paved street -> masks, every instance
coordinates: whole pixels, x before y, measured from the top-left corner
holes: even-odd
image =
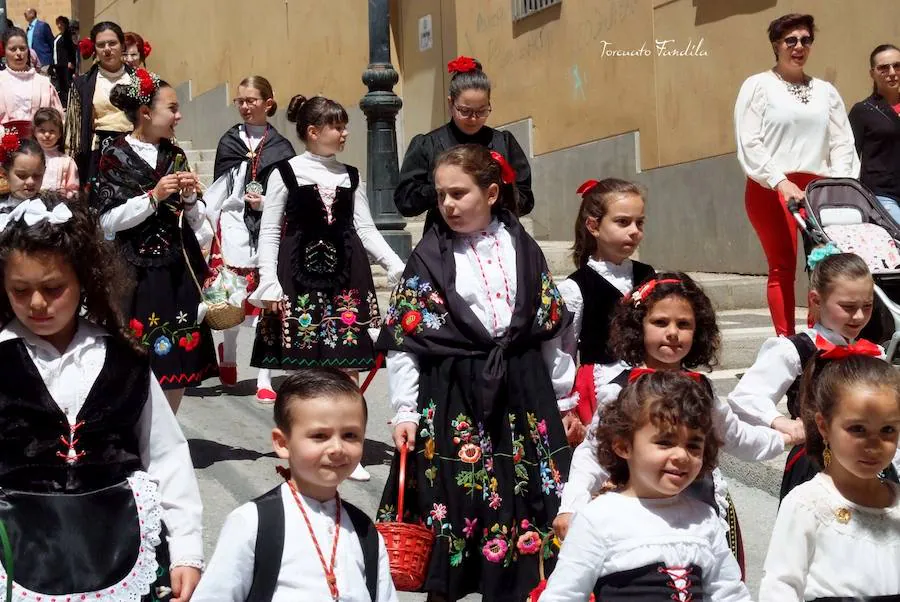
[[[271,406],[261,406],[255,400],[255,370],[248,367],[253,331],[244,328],[239,339],[239,382],[236,388],[225,391],[216,379],[188,392],[178,417],[190,444],[204,502],[204,524],[207,555],[211,555],[224,517],[235,507],[275,486],[280,481],[274,470],[277,462],[271,447],[269,434],[273,425]],[[765,490],[743,484],[739,478],[757,485],[759,479],[770,481],[777,470],[777,460],[769,470],[748,478],[748,466],[732,460],[723,464],[740,517],[747,557],[748,580],[755,597],[778,500]],[[393,449],[387,424],[391,413],[387,404],[387,379],[383,369],[375,378],[366,396],[369,404],[369,422],[363,462],[374,478],[368,483],[346,482],[341,489],[342,496],[374,515],[386,477]],[[727,393],[735,381],[728,378],[715,382],[720,395]],[[401,602],[417,602],[425,597],[417,594],[401,594]],[[476,595],[466,600],[479,600]]]

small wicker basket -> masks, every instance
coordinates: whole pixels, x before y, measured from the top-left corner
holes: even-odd
[[[376,528],[383,537],[388,555],[391,575],[397,591],[420,591],[424,583],[434,541],[434,536],[430,529],[420,524],[402,523],[405,488],[406,461],[408,450],[405,444],[400,450],[399,485],[397,512],[397,521],[376,523]]]

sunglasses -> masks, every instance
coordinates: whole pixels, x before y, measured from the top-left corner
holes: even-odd
[[[798,43],[807,48],[811,46],[814,40],[812,36],[803,36],[798,38],[797,36],[790,36],[783,39],[787,47],[792,48],[796,47]]]
[[[892,68],[895,73],[900,73],[900,62],[889,64],[884,64],[878,65],[874,68],[879,74],[883,75],[887,75]]]

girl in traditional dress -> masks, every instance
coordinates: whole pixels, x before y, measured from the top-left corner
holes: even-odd
[[[260,225],[268,177],[277,163],[295,156],[292,144],[269,124],[267,118],[273,116],[277,108],[271,84],[262,76],[252,76],[244,79],[238,87],[238,95],[233,101],[244,122],[230,128],[219,141],[214,166],[214,182],[204,196],[210,221],[217,225],[223,248],[213,248],[211,266],[215,268],[226,260],[230,268],[248,278],[248,291],[252,293],[259,283],[258,256]],[[218,347],[220,379],[225,386],[233,386],[237,381],[237,341],[239,326],[224,331],[224,341]],[[271,402],[274,398],[270,370],[260,367],[257,379],[257,399],[262,402]],[[258,314],[254,307],[247,304],[248,314]]]
[[[46,168],[41,186],[41,190],[57,191],[69,198],[76,196],[80,187],[77,169],[74,159],[63,153],[61,148],[63,125],[62,115],[54,108],[41,108],[36,113],[33,120],[33,126],[34,136],[44,152]]]
[[[759,592],[760,602],[784,602],[849,600],[890,601],[900,599],[900,485],[883,478],[883,472],[890,467],[897,450],[900,430],[900,377],[894,367],[881,360],[848,350],[842,359],[809,362],[800,389],[802,418],[806,433],[806,453],[823,467],[823,471],[795,488],[782,500],[773,530]]]
[[[110,93],[116,84],[129,85],[134,70],[123,63],[122,55],[125,42],[124,33],[117,23],[104,21],[92,26],[89,40],[82,40],[82,56],[95,56],[97,61],[85,74],[75,77],[69,95],[68,107],[66,111],[66,152],[75,159],[82,182],[89,183],[96,174],[102,149],[120,134],[131,132],[134,126],[124,113],[110,102]]]
[[[44,153],[38,143],[33,138],[21,139],[14,133],[10,132],[3,135],[0,139],[0,165],[4,176],[8,181],[9,192],[7,197],[0,197],[0,214],[9,212],[25,200],[34,198],[38,195],[45,172],[46,164]]]
[[[409,460],[406,521],[424,520],[436,536],[424,588],[434,600],[455,600],[478,591],[486,601],[523,600],[538,581],[538,553],[557,510],[571,456],[565,431],[579,421],[569,413],[575,402],[569,397],[575,374],[574,360],[561,347],[560,332],[570,321],[540,249],[508,208],[515,205],[515,173],[499,153],[471,144],[453,148],[438,157],[434,175],[442,220],[435,220],[413,252],[391,302],[378,344],[386,349],[395,445],[415,452]],[[395,459],[376,519],[395,520],[399,463]]]
[[[609,346],[609,330],[613,312],[624,296],[655,275],[654,267],[629,258],[636,252],[643,237],[646,192],[638,184],[613,178],[587,180],[577,190],[582,199],[575,225],[573,257],[577,270],[558,285],[567,307],[573,315],[573,328],[569,331],[568,350],[573,356],[577,353],[579,368],[576,380],[584,386],[604,385],[627,367],[615,358]],[[580,420],[586,425],[590,423],[596,409],[596,398],[579,398],[577,409]]]
[[[719,446],[712,415],[714,400],[708,389],[687,375],[668,370],[640,375],[624,388],[616,401],[602,407],[597,436],[599,461],[609,473],[616,490],[601,494],[577,514],[540,602],[584,602],[592,592],[598,600],[714,600],[718,602],[747,601],[751,599],[715,511],[685,491],[698,478],[711,472],[717,461]]]
[[[48,77],[37,73],[31,63],[26,33],[17,27],[6,28],[2,38],[7,67],[0,72],[0,122],[5,130],[14,128],[22,138],[31,137],[32,127],[32,120],[36,112],[43,107],[50,107],[62,112],[63,108],[57,92]]]
[[[0,217],[0,270],[5,292],[0,298],[0,368],[0,517],[8,530],[12,546],[16,598],[32,600],[189,600],[200,577],[203,559],[202,504],[186,441],[153,374],[145,351],[137,344],[112,301],[124,283],[119,257],[103,239],[95,218],[82,203],[62,204],[63,198],[46,192],[46,197],[23,202],[11,213]],[[0,580],[5,584],[10,567],[5,559]]]
[[[448,63],[448,71],[451,75],[447,100],[451,118],[449,122],[425,134],[420,134],[413,137],[406,152],[400,172],[400,179],[394,194],[394,201],[400,213],[409,218],[427,212],[426,229],[437,213],[438,202],[433,176],[437,156],[454,146],[461,144],[478,144],[500,153],[510,164],[516,173],[517,207],[512,208],[518,216],[530,213],[534,205],[534,197],[531,187],[531,172],[528,158],[511,132],[497,130],[485,125],[491,111],[491,83],[484,71],[480,62],[470,57],[460,56]]]
[[[211,333],[205,324],[198,324],[198,309],[201,299],[198,282],[203,282],[208,269],[195,233],[202,230],[205,221],[202,202],[197,197],[198,177],[188,171],[184,151],[171,143],[175,126],[181,118],[175,89],[145,70],[138,70],[131,85],[116,85],[111,94],[111,101],[125,113],[135,126],[134,134],[115,138],[104,152],[97,180],[91,191],[93,205],[100,213],[101,224],[107,237],[116,239],[124,256],[134,271],[136,289],[124,301],[124,314],[131,319],[130,325],[137,340],[151,351],[153,369],[175,412],[187,387],[196,385],[217,372]]]

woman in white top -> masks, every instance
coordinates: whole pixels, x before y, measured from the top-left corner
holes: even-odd
[[[805,186],[816,177],[857,177],[860,168],[852,133],[843,101],[832,84],[808,75],[803,71],[814,39],[814,20],[811,15],[789,14],[776,19],[769,26],[768,31],[777,64],[771,69],[750,77],[743,83],[736,102],[734,119],[736,129],[737,157],[747,177],[745,200],[748,217],[760,240],[768,262],[768,304],[777,335],[794,334],[794,282],[797,247],[797,233],[793,219],[785,205],[789,199],[803,199]]]

